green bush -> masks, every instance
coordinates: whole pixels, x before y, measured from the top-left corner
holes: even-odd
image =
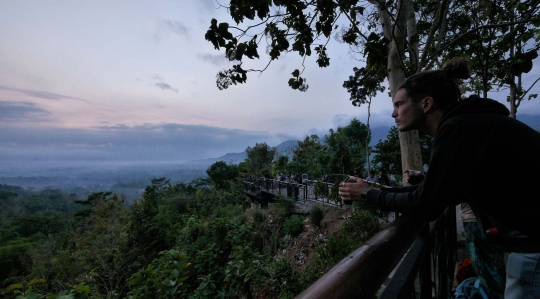
[[[271,268],[272,277],[278,285],[278,286],[281,291],[279,295],[279,299],[292,299],[302,291],[303,291],[304,287],[301,283],[301,278],[299,274],[295,271],[293,266],[283,257],[276,262],[271,265],[270,270]]]
[[[343,223],[343,224],[340,228],[340,233],[345,237],[355,241],[360,244],[368,240],[377,233],[381,230],[381,226],[379,218],[370,212],[365,210],[361,210],[357,209],[353,215]]]
[[[266,216],[261,213],[260,211],[256,210],[253,215],[253,221],[258,224],[259,224],[263,223],[266,219]]]
[[[41,294],[32,288],[35,286],[37,286],[46,282],[44,279],[35,279],[25,284],[20,283],[11,285],[4,289],[0,291],[0,298],[4,298],[10,294],[10,293],[17,298],[27,298],[31,299],[46,298],[60,298],[83,299],[88,299],[90,294],[90,287],[82,283],[72,287],[70,290],[65,290],[61,291],[56,295],[52,293],[45,295],[39,295]],[[95,294],[99,297],[93,297],[95,298],[102,298]],[[107,298],[116,298],[111,296]]]
[[[333,267],[350,253],[357,248],[357,243],[345,237],[335,236],[329,236],[324,247],[317,247],[317,253],[319,254],[314,263],[307,265],[307,266],[302,277],[302,283],[305,289],[325,273]]]
[[[315,195],[318,196],[328,196],[329,192],[328,185],[321,180],[318,180],[315,185],[314,190]]]
[[[187,220],[187,221],[182,231],[185,239],[185,241],[190,242],[196,241],[200,236],[204,235],[204,230],[205,232],[204,226],[201,220],[193,216]]]
[[[334,184],[333,184],[329,192],[328,197],[329,200],[334,202],[336,203],[340,203],[342,200],[340,196],[339,195],[339,182]]]
[[[271,231],[271,234],[269,238],[269,250],[270,256],[274,256],[278,251],[281,245],[282,234],[280,230],[273,230],[275,231]]]
[[[230,255],[229,256],[229,260],[226,265],[224,274],[223,285],[228,294],[228,298],[250,298],[252,294],[252,290],[263,285],[268,279],[268,273],[264,263],[264,256],[255,250],[248,244],[241,246],[234,246]]]
[[[303,220],[301,216],[297,215],[293,215],[292,217],[286,220],[285,221],[283,226],[284,230],[285,233],[294,237],[298,236],[303,230]]]
[[[288,217],[292,215],[294,210],[294,201],[284,196],[280,195],[279,194],[276,198],[276,203],[278,207],[278,209],[282,212],[285,217]]]
[[[236,218],[242,215],[243,211],[243,208],[241,204],[236,205],[228,204],[228,205],[221,207],[216,207],[213,212],[213,218]]]
[[[21,239],[14,241],[12,241],[4,245],[0,246],[0,283],[12,275],[16,275],[25,274],[25,266],[22,264],[26,256],[27,252],[36,247],[36,243],[27,238],[25,239]]]
[[[324,212],[322,208],[318,205],[314,205],[311,209],[309,213],[309,219],[311,223],[312,224],[318,227],[322,226],[321,225],[321,223],[324,217]]]
[[[329,236],[324,247],[317,248],[320,258],[326,265],[332,266],[336,264],[344,258],[348,254],[352,252],[358,246],[353,242],[343,237],[339,237]]]
[[[174,249],[165,251],[159,253],[159,257],[155,259],[152,263],[145,268],[132,275],[128,282],[131,288],[128,298],[132,299],[143,298],[178,298],[186,295],[187,285],[183,283],[188,277],[188,268],[191,264],[189,261],[189,257]]]

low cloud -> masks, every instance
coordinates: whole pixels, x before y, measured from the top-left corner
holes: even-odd
[[[33,103],[26,102],[0,101],[0,122],[7,121],[11,123],[13,122],[24,121],[26,122],[31,121],[35,122],[48,120],[50,113],[46,110],[40,107]]]
[[[156,83],[155,82],[155,87],[156,86],[164,90],[171,90],[177,93],[178,93],[178,89],[173,88],[173,87],[166,83],[160,82]]]
[[[2,130],[2,139],[0,143],[0,160],[17,160],[32,161],[36,160],[77,161],[88,161],[135,162],[150,161],[157,162],[198,160],[209,158],[216,158],[229,153],[243,152],[247,147],[261,142],[265,142],[274,147],[282,141],[267,132],[230,129],[209,126],[168,123],[161,124],[147,124],[136,126],[117,125],[97,127],[90,129],[40,128],[21,128],[5,126]]]
[[[152,77],[151,78],[157,81],[159,81],[155,83],[155,86],[163,90],[170,90],[175,92],[178,93],[178,89],[177,89],[173,87],[169,84],[165,82],[164,83],[164,78],[163,78],[158,75],[156,75]]]
[[[229,63],[229,60],[223,55],[225,54],[211,54],[205,53],[207,54],[198,54],[197,57],[200,61],[207,62],[213,65],[218,66],[222,66]]]
[[[168,20],[162,20],[162,22],[161,22],[166,29],[181,37],[188,37],[188,31],[186,26],[180,22],[176,21]]]
[[[165,37],[173,35],[184,39],[189,40],[189,30],[182,22],[165,19],[157,21],[156,25],[153,37],[154,37],[155,41],[159,42]]]
[[[378,127],[390,127],[396,124],[394,120],[391,116],[392,110],[383,110],[375,114],[372,112],[369,118],[370,126],[371,128]],[[351,121],[354,118],[358,119],[361,123],[367,124],[368,117],[367,115],[367,111],[363,111],[358,114],[353,115],[345,114],[338,114],[333,117],[332,121],[334,128],[347,126]]]
[[[26,89],[13,88],[2,86],[0,86],[0,90],[4,90],[6,91],[20,93],[25,95],[42,99],[53,100],[75,100],[87,102],[89,101],[82,99],[74,97],[67,96],[50,92],[34,90]]]

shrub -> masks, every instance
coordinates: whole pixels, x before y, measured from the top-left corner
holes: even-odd
[[[17,275],[24,274],[26,268],[23,263],[24,260],[27,259],[26,255],[31,249],[36,247],[36,243],[27,238],[25,239],[21,239],[14,241],[9,242],[0,246],[0,282],[7,278],[11,275]]]
[[[298,236],[303,230],[303,220],[301,216],[297,215],[293,215],[292,217],[286,220],[285,221],[283,226],[284,230],[285,233],[294,237]]]
[[[271,269],[272,276],[278,284],[281,291],[279,295],[279,299],[293,298],[301,292],[304,288],[301,282],[300,275],[296,272],[294,268],[285,258],[282,258],[277,261],[271,265],[270,269]]]
[[[226,238],[228,234],[233,228],[234,225],[230,218],[217,218],[212,220],[208,224],[208,235],[211,236],[213,242],[215,242],[219,244],[226,243]]]
[[[9,286],[0,292],[0,296],[4,298],[3,294],[4,296],[12,292],[14,296],[19,295],[15,298],[78,298],[89,298],[90,287],[82,283],[72,287],[71,290],[66,290],[60,291],[57,295],[50,293],[46,295],[40,295],[33,287],[45,283],[45,279],[34,279],[25,285],[21,283],[12,285]],[[108,298],[115,298],[112,296]],[[102,298],[95,294],[99,297],[96,298]]]
[[[312,224],[318,227],[322,226],[321,225],[321,223],[324,217],[324,212],[322,208],[318,205],[314,205],[311,209],[309,213],[309,219],[311,223]]]
[[[328,197],[329,200],[334,202],[336,203],[340,203],[342,200],[340,196],[339,195],[339,182],[337,182],[333,184],[329,192]]]
[[[293,214],[294,208],[294,201],[284,196],[280,195],[279,194],[276,198],[276,202],[279,210],[283,213],[285,217],[288,217]]]
[[[370,239],[374,235],[381,230],[381,225],[378,217],[369,212],[365,210],[356,210],[354,214],[350,218],[346,220],[340,228],[340,233],[345,237],[354,240],[360,244]]]
[[[260,211],[256,210],[253,215],[253,221],[258,224],[259,224],[263,223],[266,219],[266,218]]]
[[[201,220],[193,216],[191,216],[187,221],[183,229],[183,234],[186,242],[192,242],[196,240],[201,236],[204,235],[204,226]]]
[[[216,207],[214,208],[212,217],[215,218],[235,218],[241,216],[243,212],[243,208],[241,204],[237,205],[227,204],[229,205]]]
[[[327,238],[326,246],[317,248],[317,252],[319,253],[319,257],[316,262],[318,269],[318,273],[324,273],[334,266],[355,249],[357,248],[356,242],[345,237],[339,237],[331,236]]]
[[[269,244],[270,256],[274,256],[278,251],[281,245],[281,241],[282,233],[278,230],[273,230],[271,233],[269,240]]]
[[[131,288],[128,298],[132,299],[143,298],[172,298],[181,297],[186,294],[187,286],[184,282],[188,277],[188,268],[191,264],[189,261],[189,257],[174,249],[165,251],[159,253],[159,257],[155,259],[152,263],[145,268],[132,275],[128,282]]]
[[[323,180],[318,180],[315,185],[314,190],[315,195],[318,196],[328,196],[329,192],[327,184],[322,181]]]

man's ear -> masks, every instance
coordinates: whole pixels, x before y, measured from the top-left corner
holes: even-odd
[[[422,101],[422,108],[424,112],[425,113],[426,113],[434,109],[434,101],[432,97],[425,97]]]

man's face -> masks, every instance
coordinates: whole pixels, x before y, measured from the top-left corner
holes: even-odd
[[[399,131],[404,132],[404,131],[415,130],[419,129],[425,120],[423,111],[420,103],[414,103],[411,98],[407,94],[405,89],[399,89],[393,101],[393,108],[392,116],[395,120],[396,125]]]

